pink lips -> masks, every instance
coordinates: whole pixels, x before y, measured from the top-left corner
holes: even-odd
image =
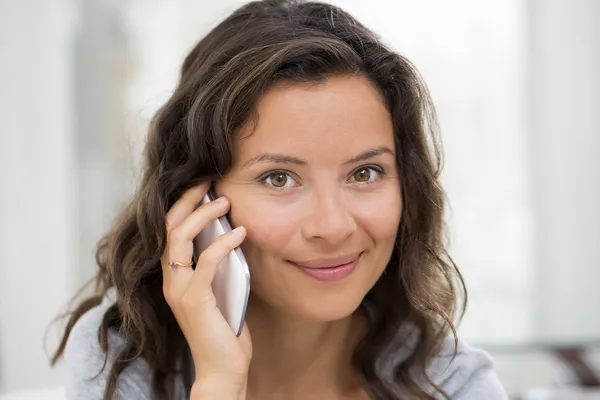
[[[331,282],[340,280],[348,276],[355,269],[361,254],[353,255],[329,259],[313,260],[305,262],[292,262],[293,265],[309,275],[321,281]]]

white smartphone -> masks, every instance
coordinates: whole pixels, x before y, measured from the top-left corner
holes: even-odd
[[[212,284],[212,289],[216,299],[217,306],[237,337],[241,334],[243,327],[250,290],[250,276],[248,264],[240,248],[239,247],[228,253],[219,265]],[[223,216],[210,222],[193,241],[194,251],[194,262],[198,261],[198,256],[219,236],[232,230],[227,217]],[[209,191],[202,200],[201,205],[214,200],[214,195]]]

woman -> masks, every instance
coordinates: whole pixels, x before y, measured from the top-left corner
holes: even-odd
[[[137,195],[98,247],[97,296],[82,302],[72,315],[54,362],[65,355],[69,379],[67,385],[68,398],[191,399],[505,399],[487,355],[457,340],[453,319],[461,314],[457,304],[467,296],[459,272],[445,250],[442,236],[444,195],[439,183],[440,165],[435,116],[425,85],[409,62],[384,46],[377,37],[341,9],[326,4],[288,0],[265,0],[242,6],[199,42],[184,61],[177,90],[153,119],[146,148],[144,174]],[[238,339],[216,307],[210,285],[220,259],[239,245],[250,265],[252,285],[243,332]],[[237,229],[217,239],[190,269],[193,238],[212,220],[226,214]],[[210,185],[221,199],[197,207]]]

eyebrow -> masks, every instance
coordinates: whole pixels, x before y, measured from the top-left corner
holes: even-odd
[[[284,164],[307,165],[309,161],[299,158],[279,153],[263,153],[249,160],[243,164],[242,168],[246,168],[258,163],[279,163]],[[386,146],[380,146],[380,147],[363,152],[343,162],[344,165],[353,164],[373,158],[385,154],[394,155],[394,152]]]
[[[349,159],[344,162],[344,164],[352,164],[367,160],[384,154],[388,154],[394,156],[394,152],[386,146],[380,146],[380,147],[363,152],[356,156]]]
[[[267,162],[275,163],[288,164],[305,165],[309,163],[307,161],[299,158],[283,154],[275,153],[264,153],[252,158],[243,165],[242,168],[246,168],[255,164],[260,163],[269,163]]]

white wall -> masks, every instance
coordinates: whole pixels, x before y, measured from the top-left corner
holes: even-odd
[[[73,215],[75,194],[74,179],[74,139],[71,89],[72,70],[70,48],[74,24],[71,5],[67,0],[56,0],[52,2],[29,0],[4,0],[0,6],[0,295],[0,391],[19,388],[44,386],[58,379],[59,370],[50,371],[43,347],[43,334],[47,325],[67,299],[72,290],[74,223]]]
[[[531,69],[529,74],[532,133],[529,150],[535,200],[536,242],[536,257],[534,285],[535,325],[538,334],[563,340],[600,337],[600,321],[597,317],[600,306],[600,3],[596,0],[530,0],[531,24]]]

